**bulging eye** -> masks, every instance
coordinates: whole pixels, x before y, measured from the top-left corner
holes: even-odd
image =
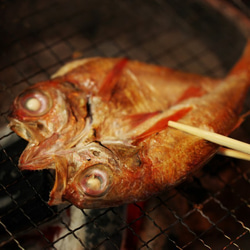
[[[48,96],[42,92],[38,91],[31,91],[25,93],[19,97],[19,104],[24,111],[30,115],[35,116],[40,116],[46,113],[50,108],[50,102]]]
[[[110,185],[110,178],[111,176],[107,173],[110,171],[108,171],[106,166],[102,164],[97,164],[87,169],[81,174],[81,178],[79,180],[79,184],[81,189],[85,195],[93,197],[103,196],[107,191]]]

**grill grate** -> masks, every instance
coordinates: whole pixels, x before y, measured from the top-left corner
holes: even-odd
[[[236,26],[202,1],[196,0],[181,1],[177,0],[116,1],[112,0],[99,1],[95,0],[7,1],[1,0],[0,5],[0,14],[2,18],[0,25],[1,38],[0,43],[2,49],[0,60],[0,133],[0,249],[75,249],[79,247],[86,249],[218,249],[246,249],[250,242],[250,233],[249,201],[250,175],[248,162],[230,159],[217,155],[203,168],[178,187],[151,199],[145,204],[134,204],[133,211],[138,215],[131,219],[126,218],[126,206],[97,210],[81,210],[69,205],[54,207],[49,207],[46,202],[53,183],[53,175],[49,171],[29,172],[20,172],[17,166],[18,158],[27,144],[11,132],[7,127],[7,115],[12,101],[24,88],[39,81],[46,80],[64,63],[75,58],[96,56],[113,57],[123,56],[147,62],[159,64],[186,71],[218,77],[225,75],[239,55],[246,40]],[[249,143],[249,119],[232,135]],[[247,1],[231,0],[232,4],[248,15]],[[250,97],[245,104],[245,110],[249,110],[250,104]]]

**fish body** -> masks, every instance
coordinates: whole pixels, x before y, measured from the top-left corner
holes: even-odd
[[[230,134],[236,127],[247,91],[249,87],[249,70],[250,44],[248,43],[240,60],[224,79],[216,79],[177,71],[167,68],[119,58],[94,58],[79,60],[66,65],[54,75],[52,79],[31,86],[15,99],[10,117],[10,127],[19,135],[30,142],[22,154],[19,161],[20,169],[32,170],[49,169],[55,169],[55,184],[51,192],[49,204],[56,205],[66,200],[81,208],[99,208],[119,205],[144,200],[182,181],[187,175],[203,165],[216,153],[218,146],[202,139],[168,127],[168,121],[172,120],[226,135]]]

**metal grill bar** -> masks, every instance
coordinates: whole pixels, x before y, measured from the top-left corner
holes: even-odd
[[[141,215],[128,222],[125,207],[96,210],[80,210],[71,205],[52,207],[47,206],[48,194],[53,184],[53,175],[47,171],[36,173],[19,172],[17,161],[26,144],[6,128],[9,106],[16,95],[26,87],[39,81],[46,80],[64,63],[80,56],[128,57],[134,59],[168,66],[186,71],[218,77],[223,76],[237,59],[245,40],[235,25],[201,1],[197,0],[180,1],[172,0],[121,1],[107,0],[102,2],[87,0],[83,1],[73,0],[35,2],[31,0],[0,2],[3,21],[0,25],[1,39],[0,44],[3,49],[0,58],[0,173],[0,246],[8,248],[31,249],[35,243],[37,248],[67,249],[68,243],[86,249],[121,249],[128,234],[136,238],[134,249],[245,249],[250,243],[249,196],[245,191],[250,185],[249,167],[244,162],[226,159],[218,156],[178,187],[148,201],[144,207],[134,203]],[[249,120],[234,134],[249,142]],[[231,0],[229,2],[246,14],[249,14],[249,6],[245,1]],[[142,223],[139,231],[134,228],[136,223]],[[249,97],[245,109],[249,109]]]

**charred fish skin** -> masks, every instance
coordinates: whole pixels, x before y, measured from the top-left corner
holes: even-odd
[[[21,169],[35,170],[48,168],[55,169],[56,175],[54,187],[51,192],[49,204],[54,206],[67,200],[80,208],[98,208],[114,206],[146,199],[163,191],[170,186],[174,186],[185,178],[189,174],[206,163],[216,152],[219,146],[206,141],[168,127],[168,121],[173,120],[219,133],[227,136],[235,127],[238,121],[245,97],[249,87],[250,43],[248,42],[240,60],[224,79],[216,79],[172,70],[167,68],[119,58],[94,58],[75,61],[63,67],[51,80],[33,85],[16,98],[10,118],[10,127],[20,136],[30,142],[20,158],[19,165]]]

